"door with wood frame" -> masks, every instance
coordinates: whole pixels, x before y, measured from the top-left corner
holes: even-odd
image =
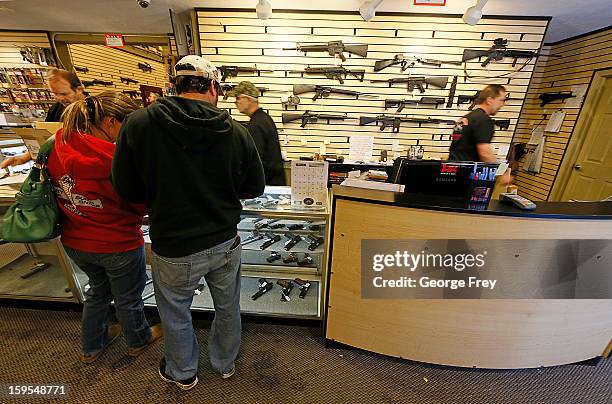
[[[593,111],[591,121],[585,131],[586,137],[569,177],[568,182],[561,200],[566,201],[571,200],[594,201],[602,200],[612,196],[612,77],[606,77],[603,89]]]

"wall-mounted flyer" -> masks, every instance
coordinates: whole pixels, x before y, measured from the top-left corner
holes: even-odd
[[[321,210],[326,208],[328,200],[327,186],[328,176],[328,162],[312,161],[305,161],[293,160],[291,170],[291,203],[294,208],[303,209],[310,209]]]

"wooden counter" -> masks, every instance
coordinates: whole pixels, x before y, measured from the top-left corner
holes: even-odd
[[[527,214],[515,208],[493,202],[486,210],[477,212],[450,202],[441,201],[435,206],[427,207],[402,195],[385,192],[334,187],[332,207],[331,245],[326,332],[326,339],[382,354],[424,362],[465,367],[492,368],[525,368],[566,364],[608,354],[612,346],[612,299],[361,299],[361,241],[365,239],[413,240],[418,239],[612,239],[612,204],[549,204],[538,202],[538,210]]]

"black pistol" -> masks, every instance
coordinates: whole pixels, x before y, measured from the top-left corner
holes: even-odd
[[[271,263],[282,258],[281,254],[275,251],[273,252],[271,252],[270,256],[267,257],[266,260],[269,263]]]
[[[300,288],[300,293],[299,297],[303,299],[304,299],[307,294],[310,287],[311,287],[311,283],[307,281],[303,280],[299,278],[295,278],[294,281]]]
[[[290,280],[277,280],[277,284],[282,287],[281,295],[281,299],[279,299],[283,302],[287,302],[291,300],[289,296],[290,293],[294,286],[294,283]]]
[[[308,236],[308,237],[311,241],[311,242],[308,247],[309,252],[310,251],[313,251],[322,244],[323,244],[324,240],[324,238],[322,237],[318,237],[311,235]]]
[[[291,250],[291,248],[292,248],[303,239],[302,236],[298,235],[292,236],[294,235],[286,234],[284,235],[289,239],[284,245],[284,249],[287,251]]]
[[[258,281],[259,285],[259,290],[253,295],[251,297],[252,300],[256,300],[263,295],[269,291],[273,288],[273,283],[269,282],[268,280],[264,278],[260,278]]]
[[[268,238],[260,247],[261,250],[264,250],[277,242],[281,240],[281,236],[277,234],[267,233],[265,234]]]

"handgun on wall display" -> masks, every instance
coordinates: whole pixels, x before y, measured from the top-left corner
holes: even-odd
[[[137,67],[143,72],[147,72],[152,73],[153,68],[152,67],[149,63],[145,62],[138,62]]]
[[[264,250],[274,244],[281,240],[281,236],[277,234],[267,233],[266,234],[267,239],[266,240],[260,247],[261,250]]]

